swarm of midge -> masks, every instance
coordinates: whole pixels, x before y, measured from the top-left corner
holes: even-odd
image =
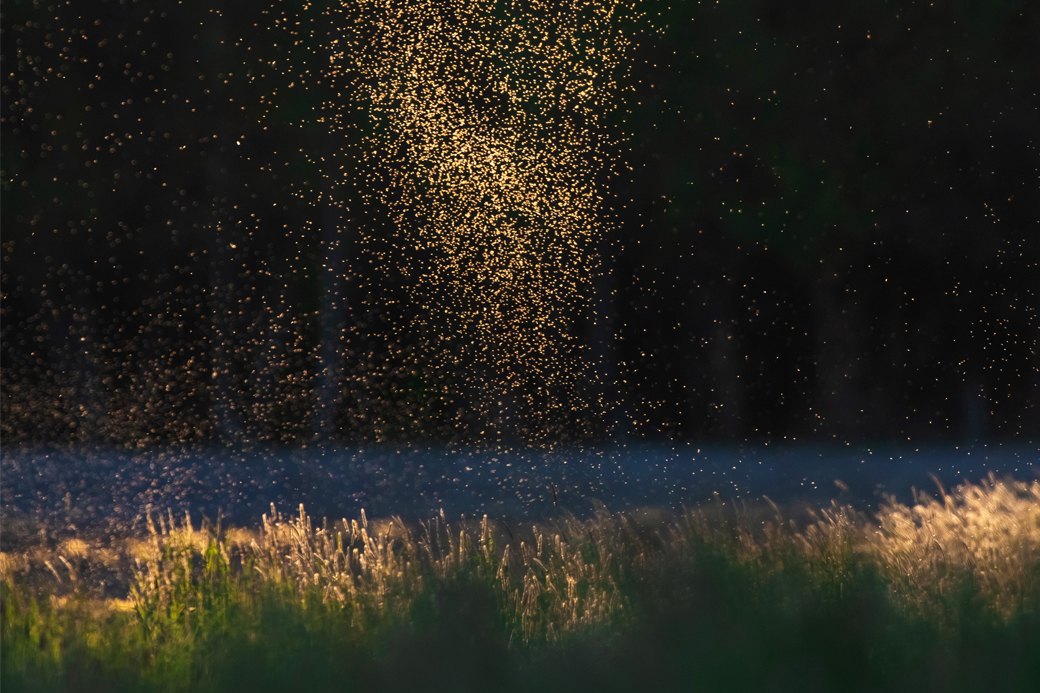
[[[600,251],[608,221],[604,207],[607,181],[617,167],[621,133],[613,122],[625,84],[634,2],[594,0],[517,0],[438,2],[431,0],[346,1],[321,8],[307,4],[300,13],[320,16],[303,25],[299,16],[286,14],[277,23],[322,54],[325,69],[300,75],[335,93],[323,105],[320,119],[343,145],[320,162],[334,196],[348,189],[392,224],[391,250],[371,244],[365,228],[356,229],[363,247],[385,255],[379,262],[393,282],[405,277],[409,301],[418,308],[418,320],[393,326],[421,344],[420,353],[398,353],[400,365],[434,371],[464,393],[491,438],[500,417],[521,416],[536,434],[586,399],[587,381],[595,373],[576,323],[594,317],[593,280],[600,268]]]

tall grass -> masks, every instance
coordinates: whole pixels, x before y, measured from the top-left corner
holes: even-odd
[[[488,520],[451,522],[442,514],[424,523],[359,518],[317,522],[303,510],[285,516],[273,508],[251,532],[167,516],[149,519],[148,537],[96,546],[80,540],[3,556],[2,676],[5,690],[521,690],[535,689],[780,690],[1040,690],[1040,483],[990,479],[904,504],[889,500],[872,516],[835,504],[796,522],[773,510],[709,506],[671,515],[597,513],[587,520],[570,517],[524,528]]]

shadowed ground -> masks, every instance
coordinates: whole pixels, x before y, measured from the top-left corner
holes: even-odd
[[[393,515],[416,519],[428,517],[443,509],[449,517],[489,515],[522,521],[550,518],[564,512],[586,516],[598,501],[617,511],[653,505],[673,509],[711,499],[760,500],[765,495],[777,503],[825,504],[831,498],[870,510],[888,493],[906,500],[912,488],[936,491],[936,479],[947,488],[964,480],[977,481],[990,472],[1026,480],[1037,478],[1040,446],[1033,444],[979,446],[838,448],[817,446],[749,447],[630,445],[622,447],[494,452],[462,449],[376,446],[361,448],[142,451],[14,449],[2,452],[3,514],[10,530],[23,521],[61,533],[143,531],[143,510],[188,512],[241,525],[254,523],[273,503],[285,510],[304,504],[313,516],[349,517],[363,508],[373,517]],[[18,532],[5,532],[5,545],[17,539]]]

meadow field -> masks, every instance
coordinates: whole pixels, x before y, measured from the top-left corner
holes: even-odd
[[[910,504],[891,499],[871,514],[839,503],[813,509],[759,503],[698,505],[681,512],[647,509],[613,513],[604,507],[589,517],[561,516],[531,525],[439,515],[421,523],[392,518],[317,519],[301,508],[287,515],[273,508],[253,527],[230,527],[173,514],[149,518],[147,534],[113,539],[71,538],[10,548],[2,554],[2,683],[4,691],[362,691],[786,690],[1040,691],[1040,482],[990,478],[916,497]]]

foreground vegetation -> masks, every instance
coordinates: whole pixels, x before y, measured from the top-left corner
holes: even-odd
[[[505,523],[449,521],[442,515],[424,524],[358,519],[315,524],[302,508],[291,518],[272,511],[254,532],[166,518],[151,520],[149,537],[96,545],[80,539],[3,555],[2,683],[4,690],[110,691],[537,690],[1040,690],[1040,484],[990,479],[904,505],[890,500],[873,516],[836,505],[800,518],[773,507],[748,509],[718,504],[673,515],[600,513],[589,519],[566,518],[523,529]]]

